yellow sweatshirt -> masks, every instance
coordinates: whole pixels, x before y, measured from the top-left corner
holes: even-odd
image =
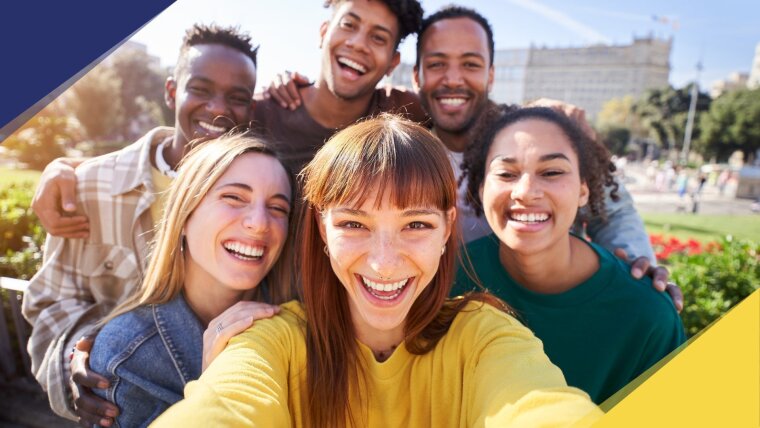
[[[471,302],[455,319],[449,331],[431,351],[423,355],[410,354],[402,343],[386,362],[376,362],[369,348],[360,343],[359,348],[364,363],[367,389],[365,402],[366,414],[358,404],[351,407],[357,412],[355,418],[361,427],[446,427],[567,426],[580,422],[586,426],[602,415],[582,390],[567,386],[561,371],[549,361],[543,351],[541,342],[514,318],[486,304]],[[255,326],[233,339],[197,382],[190,382],[185,389],[185,398],[167,410],[153,425],[159,427],[217,426],[300,427],[305,425],[306,404],[304,399],[306,351],[304,329],[305,312],[298,302],[288,302],[277,317],[256,322]]]

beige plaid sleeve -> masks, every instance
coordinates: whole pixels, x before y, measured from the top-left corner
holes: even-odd
[[[71,401],[68,389],[68,355],[76,340],[93,330],[94,325],[107,314],[135,280],[129,278],[138,276],[134,257],[126,248],[106,245],[88,245],[82,239],[75,240],[63,239],[49,236],[45,248],[47,259],[38,274],[32,279],[23,304],[24,314],[33,326],[28,348],[32,363],[32,370],[38,381],[48,393],[52,409],[63,416],[74,417],[70,410]]]
[[[93,330],[95,325],[119,302],[135,289],[139,281],[139,271],[131,220],[134,216],[137,197],[113,196],[108,191],[112,173],[96,168],[79,177],[78,194],[82,199],[83,210],[90,219],[90,237],[86,239],[66,239],[48,235],[45,246],[43,266],[32,279],[23,300],[23,314],[33,326],[28,348],[32,363],[32,371],[38,381],[48,393],[52,410],[62,416],[74,419],[69,384],[69,353],[74,343],[83,335]]]

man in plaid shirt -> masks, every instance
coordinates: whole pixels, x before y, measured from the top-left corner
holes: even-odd
[[[162,192],[169,186],[174,170],[194,139],[217,137],[238,125],[247,122],[251,112],[256,73],[256,49],[251,46],[250,37],[230,28],[196,25],[187,31],[173,76],[167,79],[165,94],[167,105],[175,111],[175,128],[160,127],[152,130],[138,141],[119,151],[86,161],[76,169],[78,212],[90,218],[89,237],[76,239],[48,236],[45,246],[43,267],[32,279],[23,303],[23,312],[33,327],[28,349],[32,360],[32,370],[40,384],[48,393],[52,409],[64,417],[77,420],[72,407],[72,391],[68,383],[70,376],[69,362],[71,349],[80,338],[94,332],[100,320],[139,286],[147,259],[155,221],[159,219],[163,207]],[[103,419],[83,422],[109,425],[111,420]],[[116,416],[112,409],[108,416]]]

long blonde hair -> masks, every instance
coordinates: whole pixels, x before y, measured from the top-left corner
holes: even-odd
[[[247,153],[260,153],[279,160],[276,154],[264,140],[246,133],[230,134],[199,144],[185,156],[180,165],[178,175],[172,182],[162,217],[158,225],[149,263],[140,288],[124,302],[116,307],[102,322],[103,323],[140,306],[150,304],[163,304],[177,297],[182,290],[185,280],[186,266],[182,238],[183,229],[190,216],[215,183],[237,158]],[[264,296],[268,302],[278,304],[289,300],[294,297],[292,259],[292,233],[288,233],[282,252],[265,279],[268,293],[263,293],[262,287],[256,287],[253,298],[260,301]],[[296,190],[292,176],[288,171],[292,196],[291,200],[295,201]],[[289,232],[294,228],[292,218],[289,222]],[[291,213],[296,210],[291,206]]]

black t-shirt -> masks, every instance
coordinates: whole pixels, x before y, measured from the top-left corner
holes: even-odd
[[[338,129],[325,128],[314,120],[302,104],[294,111],[283,108],[273,99],[257,101],[254,111],[252,128],[271,140],[282,159],[292,172],[297,174],[314,156],[319,149]],[[427,117],[421,107],[415,94],[395,89],[387,89],[383,88],[375,90],[364,118],[384,112],[400,114],[415,122],[425,122]]]

